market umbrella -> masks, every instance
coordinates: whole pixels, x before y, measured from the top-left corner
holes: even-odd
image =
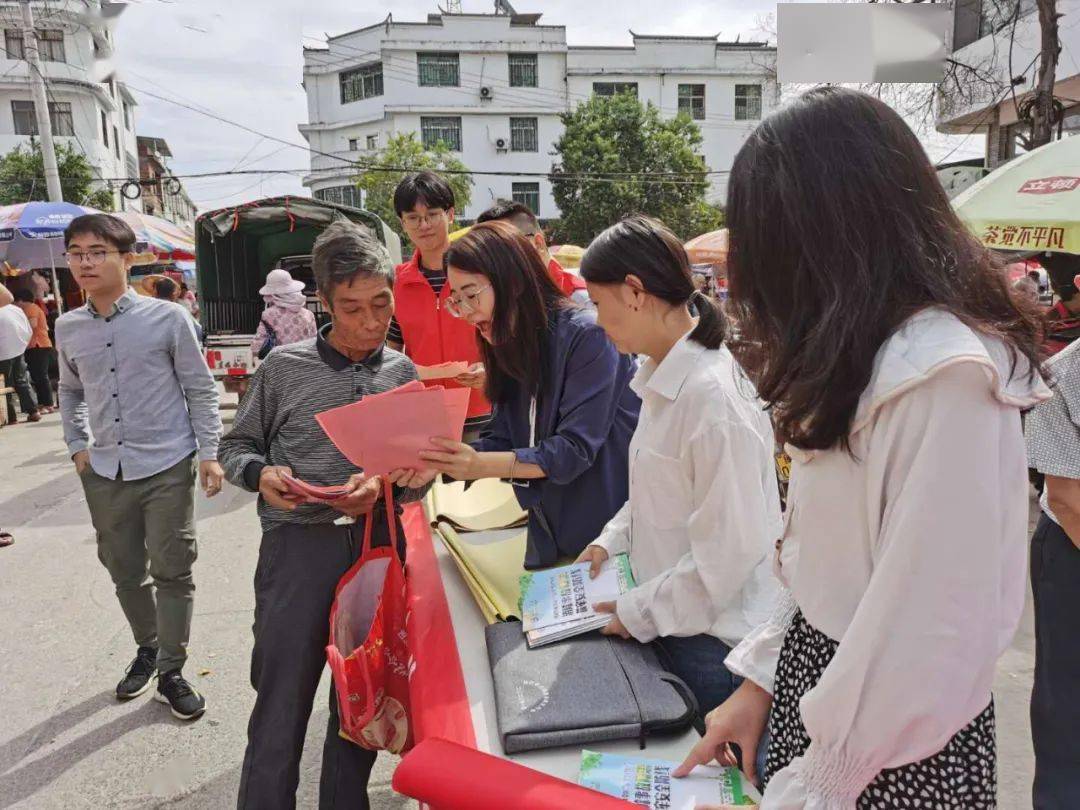
[[[450,233],[449,238],[451,242],[455,241],[466,234],[471,230],[471,226],[469,226]]]
[[[578,246],[570,244],[564,244],[550,249],[550,254],[564,269],[574,269],[580,267],[581,260],[584,254],[584,249]]]
[[[29,202],[0,207],[0,257],[9,267],[27,270],[47,268],[51,270],[54,293],[59,308],[62,300],[55,268],[63,263],[63,232],[74,218],[90,213],[101,213],[95,209],[64,202]]]
[[[164,219],[139,212],[127,211],[115,214],[127,223],[136,234],[137,244],[146,246],[161,261],[192,261],[195,257],[195,238],[193,232]]]
[[[1011,161],[960,193],[952,202],[956,212],[986,246],[1005,250],[1080,253],[1080,136],[1071,136],[1038,148]]]
[[[727,229],[721,229],[700,235],[690,240],[684,246],[691,264],[704,264],[726,266],[729,246]]]

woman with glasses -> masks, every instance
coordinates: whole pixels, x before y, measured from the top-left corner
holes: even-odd
[[[628,494],[628,447],[641,403],[628,386],[636,364],[616,350],[596,323],[594,313],[574,305],[554,283],[537,251],[515,226],[501,221],[478,225],[450,246],[445,258],[451,292],[446,305],[451,313],[473,326],[486,371],[486,394],[494,405],[492,420],[483,437],[470,445],[436,439],[443,450],[421,453],[432,469],[458,479],[503,478],[513,481],[519,502],[530,514],[525,566],[530,569],[577,557],[625,502]],[[433,471],[416,472],[417,483],[434,475]]]

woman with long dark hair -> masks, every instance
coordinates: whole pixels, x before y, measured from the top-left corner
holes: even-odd
[[[549,565],[562,558],[577,556],[627,500],[628,447],[641,403],[628,386],[636,365],[616,350],[595,321],[595,312],[574,305],[554,283],[538,253],[522,232],[507,222],[495,221],[477,225],[448,249],[445,258],[451,292],[446,304],[452,313],[475,326],[486,375],[485,394],[494,407],[491,422],[480,440],[471,445],[437,440],[445,450],[420,454],[435,469],[461,481],[495,477],[511,479],[521,505],[530,512],[525,567]]]
[[[751,630],[770,616],[778,590],[771,572],[771,551],[781,525],[772,427],[758,397],[724,345],[725,322],[716,304],[695,289],[687,256],[679,239],[662,222],[634,215],[608,228],[593,241],[582,259],[581,272],[597,310],[598,321],[619,351],[646,356],[631,385],[642,401],[641,415],[630,446],[630,494],[627,502],[580,558],[591,561],[594,575],[608,555],[628,552],[638,586],[603,608],[616,614],[604,631],[659,644],[670,667],[693,691],[704,714],[726,700],[742,680],[724,668],[724,658]],[[690,315],[692,301],[698,317]]]
[[[730,762],[730,742],[753,751],[770,716],[763,808],[986,808],[996,806],[994,717],[991,689],[996,662],[1015,632],[1024,602],[1028,497],[1020,411],[1049,395],[1038,373],[1038,316],[1009,294],[1006,277],[955,215],[917,138],[897,114],[877,98],[831,86],[810,91],[761,123],[736,156],[729,186],[731,312],[737,323],[732,350],[768,404],[793,461],[786,516],[775,563],[787,590],[774,616],[733,651],[726,664],[748,680],[709,717],[707,734],[678,772],[715,756]]]

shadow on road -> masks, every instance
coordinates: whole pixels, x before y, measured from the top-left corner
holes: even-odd
[[[142,727],[159,724],[180,725],[184,723],[162,712],[159,704],[148,702],[134,710],[98,726],[43,757],[21,766],[12,768],[39,748],[103,708],[117,705],[110,692],[101,693],[57,714],[8,743],[0,750],[4,771],[0,778],[0,808],[6,808],[32,796],[88,757],[115,742],[128,733]]]

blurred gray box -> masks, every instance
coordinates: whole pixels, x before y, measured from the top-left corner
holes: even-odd
[[[943,79],[951,8],[943,4],[825,3],[779,3],[777,9],[778,82],[785,83],[936,83]]]

